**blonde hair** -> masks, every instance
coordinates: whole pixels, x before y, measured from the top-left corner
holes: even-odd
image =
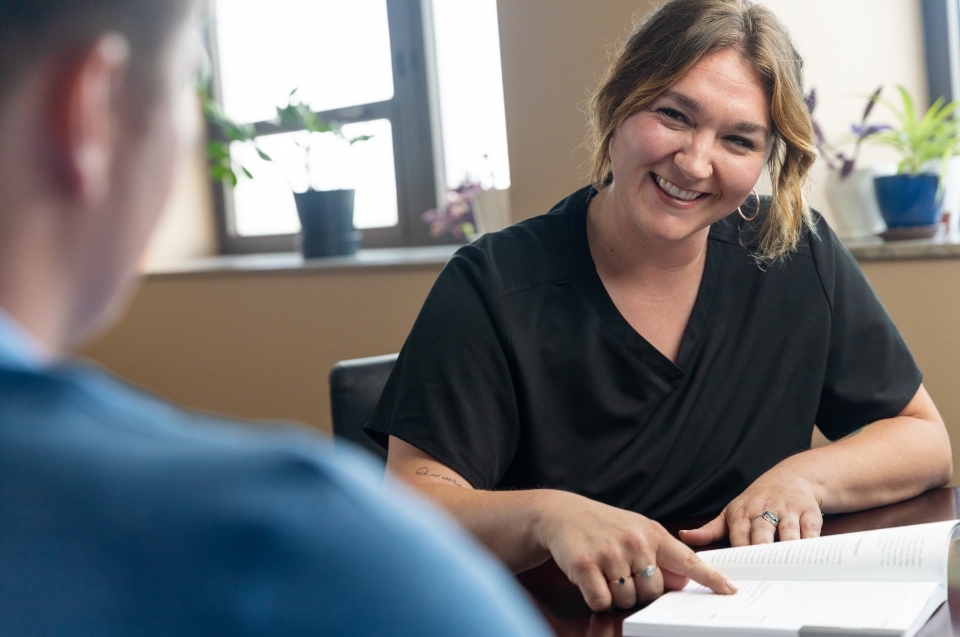
[[[774,143],[767,165],[773,188],[772,202],[768,213],[761,217],[758,258],[763,261],[781,259],[796,249],[805,228],[813,228],[812,216],[802,191],[817,154],[813,129],[803,94],[803,63],[784,27],[769,9],[748,0],[672,0],[651,15],[634,31],[604,76],[589,105],[592,160],[591,178],[595,187],[601,190],[613,181],[608,144],[620,124],[678,81],[688,70],[707,54],[727,48],[737,49],[756,71],[769,102],[774,129]]]

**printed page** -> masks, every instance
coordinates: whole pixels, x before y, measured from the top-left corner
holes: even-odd
[[[876,530],[817,538],[700,552],[699,556],[732,580],[870,580],[893,581],[928,581],[946,584],[948,547],[953,530],[958,524],[957,520],[913,526]]]
[[[667,594],[625,620],[622,634],[632,637],[702,635],[797,635],[803,627],[825,627],[860,630],[873,630],[875,634],[913,634],[919,629],[946,598],[946,587],[932,582],[890,582],[740,581],[740,592],[732,596],[715,595],[705,587],[692,583],[682,591]]]

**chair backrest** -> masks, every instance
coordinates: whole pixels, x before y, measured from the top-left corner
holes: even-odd
[[[333,428],[335,436],[347,440],[372,452],[386,462],[387,452],[370,439],[363,431],[363,427],[372,414],[377,402],[397,359],[398,354],[380,356],[342,361],[335,364],[330,373],[330,385]]]

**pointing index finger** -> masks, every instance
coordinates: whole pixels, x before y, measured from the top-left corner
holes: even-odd
[[[720,594],[732,594],[738,592],[736,586],[720,573],[707,564],[688,547],[678,540],[668,536],[659,544],[657,552],[657,563],[660,568],[682,576],[686,576]]]

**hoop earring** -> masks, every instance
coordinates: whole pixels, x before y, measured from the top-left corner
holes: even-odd
[[[754,220],[758,216],[760,209],[760,198],[758,194],[755,189],[752,189],[751,192],[756,198],[757,202],[757,206],[756,211],[752,217],[748,217],[744,215],[741,209],[742,205],[737,207],[737,211],[740,216],[744,220],[749,222]]]

